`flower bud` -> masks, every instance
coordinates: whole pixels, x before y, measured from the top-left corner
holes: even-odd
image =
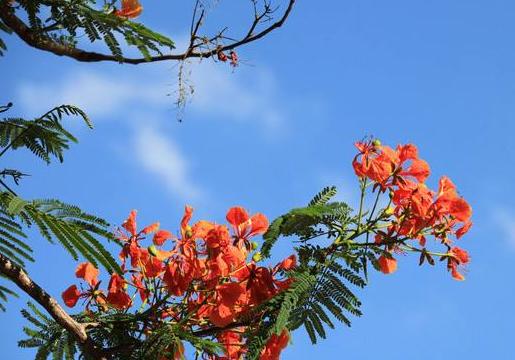
[[[251,248],[252,250],[256,250],[258,247],[258,243],[254,241],[251,243]]]
[[[390,216],[394,214],[394,209],[393,207],[389,207],[384,210],[384,215],[389,217]]]
[[[156,249],[155,245],[150,245],[147,249],[149,253],[153,256],[157,256],[158,252],[157,247]]]
[[[372,145],[376,147],[377,147],[381,146],[381,141],[379,139],[375,139],[372,141]]]
[[[252,256],[252,260],[256,262],[259,262],[262,258],[261,252],[257,252]]]
[[[185,232],[185,236],[188,238],[190,238],[193,234],[191,226],[187,225],[189,226],[186,226]]]

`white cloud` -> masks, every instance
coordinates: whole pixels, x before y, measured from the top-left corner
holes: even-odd
[[[181,198],[190,200],[199,198],[203,192],[191,181],[189,173],[189,164],[177,146],[169,136],[164,136],[155,128],[146,125],[146,126],[139,128],[135,135],[135,144],[134,148],[137,161],[150,173],[156,176],[157,181],[161,182],[170,193]]]
[[[508,211],[505,209],[500,209],[494,212],[494,219],[496,223],[504,234],[506,241],[511,248],[515,250],[515,213]]]
[[[158,106],[169,105],[171,99],[166,96],[166,88],[160,86],[151,80],[144,81],[139,75],[125,78],[89,71],[80,72],[66,75],[57,82],[49,83],[36,83],[30,82],[22,83],[18,90],[18,98],[25,111],[35,114],[46,111],[51,106],[63,104],[72,104],[81,107],[92,117],[101,117],[125,111],[133,106],[150,105]]]

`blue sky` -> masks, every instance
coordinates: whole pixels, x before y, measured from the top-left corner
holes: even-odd
[[[515,3],[508,1],[397,0],[324,2],[299,1],[285,27],[264,40],[238,50],[243,64],[233,72],[227,65],[193,61],[187,64],[195,91],[179,124],[174,104],[178,65],[169,63],[135,66],[112,64],[83,64],[28,48],[12,37],[8,38],[9,52],[1,60],[0,102],[14,101],[13,113],[33,117],[62,102],[80,105],[90,114],[96,126],[92,132],[70,120],[69,126],[81,139],[68,153],[64,164],[44,165],[25,153],[11,153],[3,159],[5,168],[15,166],[31,174],[17,190],[26,198],[57,197],[105,217],[114,224],[122,222],[131,209],[138,208],[141,223],[159,220],[165,228],[176,229],[185,203],[195,206],[198,217],[222,221],[228,208],[237,204],[273,217],[307,202],[321,187],[334,184],[340,188],[340,198],[354,205],[357,197],[357,183],[350,164],[354,152],[353,141],[374,134],[387,144],[414,142],[432,168],[431,185],[442,175],[449,175],[474,208],[474,228],[460,243],[472,256],[465,283],[453,281],[443,266],[418,268],[416,256],[401,258],[398,271],[390,277],[374,273],[367,288],[361,292],[364,316],[353,320],[353,328],[330,331],[328,339],[312,347],[302,329],[294,334],[293,344],[284,353],[283,359],[332,358],[345,355],[354,359],[514,359],[515,355],[511,342],[515,329],[513,266],[515,259],[515,144],[513,140],[515,107]],[[29,267],[33,277],[57,297],[73,281],[74,263],[59,246],[51,246],[36,236],[33,243],[39,261]],[[163,1],[147,3],[141,21],[182,43],[189,24],[190,1],[180,6]],[[7,314],[1,314],[0,336],[4,358],[30,358],[30,351],[16,349],[24,323],[19,313],[27,298],[11,302]],[[212,20],[238,26],[243,9],[222,4],[212,10]],[[291,240],[285,239],[278,246],[278,257],[291,253]]]

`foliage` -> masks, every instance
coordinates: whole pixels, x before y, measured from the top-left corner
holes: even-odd
[[[116,261],[100,242],[99,238],[114,240],[108,223],[99,217],[86,213],[76,206],[64,203],[55,199],[25,200],[17,195],[4,180],[0,180],[0,185],[4,188],[0,193],[0,254],[5,255],[17,266],[24,268],[26,261],[34,261],[33,252],[26,229],[33,227],[37,228],[41,236],[52,243],[57,240],[70,254],[76,261],[81,255],[89,261],[110,271],[120,271]],[[33,120],[18,118],[5,118],[0,123],[0,157],[8,151],[26,148],[39,158],[48,163],[54,158],[62,162],[64,151],[68,149],[71,142],[77,142],[77,139],[62,126],[62,119],[67,116],[78,116],[91,128],[92,124],[83,111],[73,106],[61,105]],[[4,177],[12,177],[16,185],[26,175],[18,170],[4,169],[0,174]],[[6,301],[13,292],[2,286],[0,290],[0,301]],[[5,306],[0,303],[0,309],[5,311]]]
[[[41,360],[51,356],[55,359],[59,359],[73,360],[78,351],[75,340],[71,334],[70,334],[46,315],[41,312],[33,303],[29,302],[28,305],[29,310],[21,310],[22,316],[31,323],[34,328],[28,327],[23,328],[24,333],[30,338],[18,341],[18,345],[23,348],[39,348],[34,359]]]
[[[91,121],[83,111],[75,106],[67,105],[62,105],[52,109],[40,117],[33,120],[26,120],[22,118],[4,118],[0,124],[0,147],[4,148],[0,151],[0,156],[10,149],[14,150],[24,147],[28,149],[35,155],[43,160],[49,164],[53,156],[61,162],[63,161],[63,152],[69,148],[69,142],[77,143],[77,139],[70,133],[64,129],[61,123],[64,116],[78,116],[87,124],[89,128],[93,127]]]
[[[71,48],[75,48],[79,37],[84,34],[91,43],[102,42],[108,47],[113,56],[121,60],[123,55],[120,38],[124,40],[127,45],[136,47],[144,57],[148,58],[154,54],[163,55],[163,49],[174,49],[174,42],[166,37],[153,31],[141,24],[130,21],[127,17],[117,16],[112,1],[104,2],[88,0],[52,0],[46,1],[18,0],[14,6],[17,12],[23,13],[22,17],[27,18],[30,32],[43,38],[47,38],[56,43]],[[12,31],[6,24],[0,21],[0,29],[8,34]],[[0,49],[6,50],[4,43],[0,38]],[[104,3],[103,7],[99,8],[98,3]]]

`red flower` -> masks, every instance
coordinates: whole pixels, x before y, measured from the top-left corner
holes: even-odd
[[[374,144],[371,140],[370,142],[358,142],[354,145],[358,148],[359,153],[355,157],[353,161],[353,167],[357,176],[362,178],[366,177],[380,184],[384,185],[388,179],[393,174],[395,167],[395,163],[398,162],[398,158],[394,150],[388,147]]]
[[[222,249],[228,248],[231,244],[231,238],[228,230],[226,226],[222,225],[216,225],[211,229],[209,230],[205,236],[205,240],[206,246],[210,249],[217,249],[219,252]]]
[[[231,50],[229,54],[230,60],[230,65],[232,65],[234,67],[238,66],[238,60],[239,62],[238,56],[236,52]]]
[[[244,343],[240,334],[241,330],[235,329],[235,331],[226,331],[221,333],[217,336],[218,342],[224,346],[225,350],[225,355],[227,355],[227,359],[241,359],[245,352]]]
[[[288,345],[290,336],[287,330],[285,328],[280,335],[273,334],[268,341],[265,347],[262,351],[260,355],[260,360],[279,360],[281,351]]]
[[[275,267],[278,269],[279,269],[287,271],[292,269],[296,267],[297,265],[296,255],[290,255],[289,257],[285,259]]]
[[[76,285],[72,285],[62,293],[62,298],[67,307],[74,307],[82,294],[78,289]]]
[[[266,232],[269,224],[266,216],[260,213],[256,213],[251,218],[243,207],[232,207],[228,212],[226,216],[227,221],[231,224],[234,230],[236,237],[240,239],[248,240],[248,238],[256,235],[262,234]]]
[[[167,286],[170,293],[176,296],[182,296],[189,286],[193,278],[192,273],[193,267],[187,262],[172,261],[166,266],[163,278],[163,280]]]
[[[449,251],[448,264],[448,270],[451,271],[451,274],[454,279],[461,281],[466,278],[458,271],[458,267],[462,267],[469,263],[470,259],[468,253],[464,250],[458,247],[454,247]]]
[[[216,286],[215,302],[209,311],[209,318],[212,323],[218,327],[223,327],[235,321],[238,315],[242,313],[244,309],[249,302],[249,295],[246,286],[242,283],[227,283]]]
[[[409,181],[415,180],[420,183],[424,182],[430,174],[430,170],[427,162],[418,158],[418,151],[415,145],[410,144],[399,146],[394,150],[387,146],[382,146],[376,141],[362,142],[355,143],[359,152],[355,157],[353,161],[353,165],[356,175],[362,178],[366,177],[380,185],[383,190],[389,187]],[[411,164],[407,164],[410,160]]]
[[[398,145],[396,150],[398,154],[400,162],[404,162],[410,160],[414,160],[418,158],[418,150],[416,146],[412,144],[408,144],[404,145]]]
[[[146,254],[145,259],[142,263],[141,269],[144,274],[145,277],[150,278],[154,278],[159,276],[164,270],[164,265],[163,263],[158,257],[150,255],[146,249],[144,250]]]
[[[132,305],[132,301],[130,297],[125,290],[126,284],[125,280],[119,274],[113,273],[109,282],[108,289],[107,302],[114,307],[118,309],[126,309]]]
[[[385,274],[390,274],[396,271],[397,267],[397,262],[394,258],[383,255],[381,255],[378,259],[377,261],[381,272]]]
[[[140,15],[143,9],[141,5],[138,0],[122,0],[122,6],[121,10],[116,10],[115,13],[116,16],[127,18],[134,18]]]
[[[458,196],[455,186],[449,178],[444,176],[440,179],[438,195],[435,204],[437,207],[440,214],[449,214],[461,222],[468,222],[472,214],[472,210],[469,204],[462,198]]]
[[[219,61],[226,62],[228,59],[227,55],[224,52],[220,51],[217,53],[217,57]]]
[[[249,291],[250,303],[259,304],[269,299],[278,292],[274,280],[273,276],[269,269],[262,267],[258,267],[253,263],[246,266],[246,272],[242,271],[238,276],[246,275],[247,290]]]

